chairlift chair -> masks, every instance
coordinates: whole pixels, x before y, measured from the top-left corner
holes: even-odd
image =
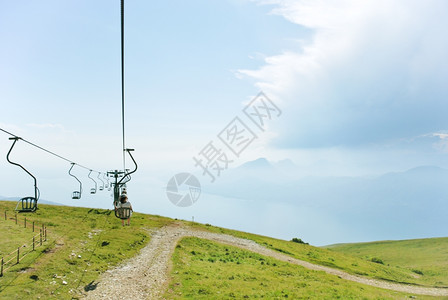
[[[14,140],[14,141],[7,155],[7,161],[12,164],[20,167],[21,168],[34,179],[34,197],[24,197],[19,200],[16,206],[15,211],[20,212],[18,213],[27,212],[35,212],[38,208],[37,203],[40,195],[39,194],[39,190],[37,187],[37,180],[35,176],[34,176],[26,169],[21,165],[17,163],[13,162],[9,159],[9,156],[12,150],[16,143],[20,138],[18,137],[11,137],[13,138],[9,138],[9,140]]]
[[[75,175],[71,174],[71,170],[72,170],[75,164],[76,163],[71,163],[71,168],[69,170],[69,175],[73,177],[79,182],[80,186],[79,191],[74,191],[72,194],[72,199],[81,199],[82,189],[82,184],[81,182]]]
[[[37,209],[37,199],[33,197],[25,197],[21,199],[20,199],[16,206],[15,211],[22,212],[35,212]],[[22,207],[20,208],[19,209],[19,204]]]
[[[117,207],[119,208],[115,208],[115,216],[123,220],[129,219],[131,216],[131,208],[127,207]]]

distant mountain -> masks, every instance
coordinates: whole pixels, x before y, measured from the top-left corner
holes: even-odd
[[[237,170],[256,171],[271,171],[275,168],[269,162],[266,158],[260,158],[253,161],[250,161],[243,164],[237,168]]]
[[[5,197],[0,195],[0,200],[9,201],[17,201],[21,199],[20,197]]]
[[[66,206],[63,204],[59,203],[42,199],[39,199],[38,204],[47,204],[51,205]],[[22,198],[20,197],[8,197],[0,196],[0,201],[18,201]]]
[[[271,163],[263,158],[245,164],[233,170],[226,176],[207,187],[207,193],[215,194],[220,196],[250,200],[255,202],[276,203],[282,202],[295,207],[313,211],[317,215],[331,216],[339,227],[345,227],[349,230],[362,232],[370,231],[397,232],[399,237],[412,236],[444,236],[448,236],[448,220],[446,216],[448,212],[448,170],[434,166],[421,166],[402,172],[389,173],[373,178],[349,177],[314,177],[300,178],[294,175],[294,168],[291,162]],[[280,169],[286,166],[290,169],[290,175]]]

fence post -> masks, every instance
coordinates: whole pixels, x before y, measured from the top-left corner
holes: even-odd
[[[0,277],[4,276],[3,275],[3,267],[4,261],[3,256],[1,260],[0,273]]]
[[[44,240],[46,243],[47,239],[47,229],[45,225],[44,232]]]
[[[7,212],[6,211],[4,212],[5,220],[7,220]]]
[[[33,252],[35,249],[35,236],[33,236]]]
[[[33,220],[32,227],[32,231],[35,232],[35,223]]]
[[[19,264],[20,258],[20,247],[18,247],[17,252],[17,264]]]
[[[15,223],[18,224],[17,221],[17,213],[15,213]]]
[[[24,222],[24,226],[26,229],[26,218],[25,216]]]
[[[40,246],[42,246],[42,228],[40,231]]]

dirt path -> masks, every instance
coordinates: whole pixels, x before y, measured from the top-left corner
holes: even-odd
[[[141,250],[140,254],[131,259],[124,264],[103,274],[96,289],[88,292],[87,299],[160,299],[164,293],[168,283],[171,264],[171,256],[178,241],[184,237],[191,236],[210,240],[234,246],[283,261],[302,266],[308,269],[321,271],[338,276],[343,279],[381,288],[413,294],[437,296],[448,296],[448,289],[438,288],[429,288],[393,283],[351,275],[342,271],[296,259],[289,256],[264,247],[252,241],[227,235],[193,230],[185,228],[178,224],[164,227],[152,232],[149,244]]]

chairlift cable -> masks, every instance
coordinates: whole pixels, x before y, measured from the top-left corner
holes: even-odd
[[[90,171],[92,169],[79,164],[74,162],[73,161],[55,153],[42,147],[24,139],[16,135],[1,128],[0,127],[0,131],[4,131],[3,132],[21,140],[29,144],[30,145],[35,147],[50,154],[68,162],[71,164],[74,164],[80,167]],[[99,171],[93,170],[94,172],[98,172],[99,174]]]
[[[125,88],[124,83],[125,85],[124,78],[125,74],[124,73],[124,0],[121,0],[121,85],[122,119],[122,135],[123,157],[123,170],[126,170],[125,153],[126,153],[125,148],[126,150],[125,143]]]

